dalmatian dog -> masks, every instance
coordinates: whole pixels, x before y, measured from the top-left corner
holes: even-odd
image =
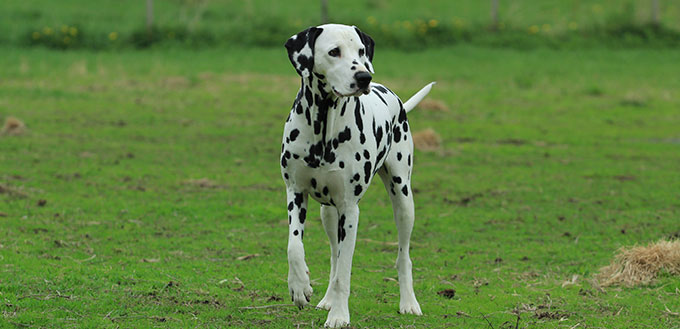
[[[302,84],[285,124],[281,157],[281,172],[286,185],[289,229],[287,253],[289,262],[288,285],[292,301],[301,308],[310,302],[312,291],[303,245],[304,229],[309,195],[321,204],[321,219],[330,243],[330,281],[325,295],[316,307],[330,310],[325,326],[334,328],[348,325],[350,321],[348,305],[352,259],[356,242],[359,214],[358,204],[375,174],[379,175],[391,199],[394,217],[398,231],[398,254],[396,263],[400,288],[399,313],[422,315],[413,290],[412,265],[409,255],[409,243],[414,221],[413,193],[410,184],[413,161],[413,144],[406,114],[426,96],[434,83],[430,83],[405,103],[385,86],[372,82],[374,45],[373,39],[354,26],[328,24],[309,28],[291,37],[285,44],[291,62],[302,79]]]

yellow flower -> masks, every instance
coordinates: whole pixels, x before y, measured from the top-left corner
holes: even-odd
[[[61,31],[64,35],[65,34],[68,32],[69,28],[68,26],[64,25],[62,25],[61,27]]]
[[[52,28],[48,27],[44,27],[43,29],[43,33],[47,35],[51,35],[53,32]]]
[[[538,33],[540,29],[539,28],[539,27],[535,25],[531,25],[533,26],[529,27],[528,31],[530,34],[534,34]]]
[[[32,34],[32,38],[36,40],[40,38],[41,36],[42,35],[38,32],[33,32]]]
[[[425,25],[423,25],[418,28],[418,32],[423,35],[426,34],[427,30],[427,26]]]
[[[67,36],[63,38],[63,43],[65,44],[69,44],[71,40],[71,38]]]
[[[110,32],[108,36],[108,38],[112,41],[113,41],[117,40],[118,36],[118,33],[116,32]]]
[[[543,24],[541,28],[542,28],[543,32],[549,32],[551,30],[551,26],[548,24]]]
[[[76,27],[70,27],[69,30],[69,34],[74,37],[78,34],[78,31]]]
[[[377,22],[376,18],[372,16],[368,16],[367,18],[367,22],[371,25],[375,25]]]
[[[568,25],[568,28],[571,30],[576,30],[578,27],[578,23],[574,22],[570,22]]]
[[[439,22],[439,21],[435,19],[431,19],[428,21],[428,25],[433,28],[437,26],[438,26]]]

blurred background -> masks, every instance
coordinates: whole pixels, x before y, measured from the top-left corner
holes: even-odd
[[[390,47],[409,50],[462,43],[526,48],[539,46],[564,47],[604,44],[627,47],[680,45],[680,2],[664,0],[572,0],[568,1],[500,0],[460,1],[434,0],[415,6],[408,0],[349,0],[345,1],[315,0],[268,1],[264,0],[108,0],[96,1],[70,0],[53,1],[35,0],[7,0],[0,3],[0,43],[28,46],[39,45],[54,48],[85,48],[94,49],[141,48],[157,45],[178,45],[185,47],[235,46],[278,46],[294,31],[329,21],[357,25],[378,40],[380,47]]]

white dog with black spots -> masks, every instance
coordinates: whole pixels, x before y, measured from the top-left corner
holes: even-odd
[[[325,326],[334,328],[348,325],[350,321],[348,305],[352,259],[356,242],[359,214],[358,204],[375,174],[379,175],[391,199],[395,221],[398,229],[398,254],[396,263],[400,288],[399,313],[422,315],[421,309],[414,294],[409,244],[414,222],[414,203],[410,183],[413,161],[413,144],[406,113],[415,107],[429,92],[433,83],[428,84],[404,104],[390,89],[376,83],[372,83],[374,40],[354,26],[329,24],[309,28],[291,37],[285,44],[291,62],[302,79],[302,84],[285,125],[281,157],[281,171],[286,185],[289,228],[288,257],[289,266],[288,285],[292,301],[300,308],[309,303],[312,292],[303,244],[304,228],[309,195],[321,204],[321,220],[330,241],[330,281],[325,295],[316,307],[330,310]]]

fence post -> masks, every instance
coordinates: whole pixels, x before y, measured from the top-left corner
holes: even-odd
[[[329,22],[328,13],[328,0],[321,0],[321,18],[322,24],[326,24]]]
[[[152,34],[153,16],[153,0],[146,0],[146,28],[148,37],[150,38]]]
[[[657,0],[652,0],[651,16],[652,24],[657,25],[659,25],[660,21],[659,16],[659,1]]]
[[[491,0],[491,16],[492,24],[491,26],[492,30],[497,30],[499,25],[498,12],[498,0]]]

